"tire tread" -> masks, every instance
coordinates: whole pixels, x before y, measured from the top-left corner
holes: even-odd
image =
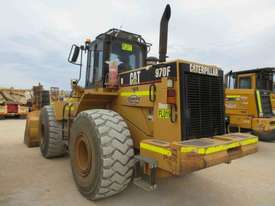
[[[131,181],[133,174],[134,158],[133,141],[130,135],[127,125],[123,119],[119,114],[115,112],[110,110],[98,109],[95,109],[82,112],[75,118],[80,118],[81,115],[88,117],[90,121],[94,123],[97,130],[100,143],[100,148],[102,156],[102,168],[100,180],[97,187],[96,192],[91,195],[88,199],[95,200],[105,198],[119,193],[126,189],[126,188]]]
[[[51,158],[63,156],[66,154],[66,149],[64,141],[62,139],[62,129],[61,124],[57,122],[55,116],[52,106],[46,106],[42,109],[45,109],[47,113],[48,117],[49,133],[48,131],[49,137],[48,136],[49,139],[48,148],[44,155],[44,157],[49,158]]]

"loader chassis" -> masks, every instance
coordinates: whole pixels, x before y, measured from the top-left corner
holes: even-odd
[[[158,163],[158,174],[165,175],[180,175],[217,164],[224,162],[229,162],[233,159],[255,152],[257,140],[254,136],[246,134],[229,134],[225,135],[224,126],[223,81],[223,74],[221,70],[215,67],[218,72],[213,72],[208,74],[192,73],[190,69],[191,62],[179,60],[173,62],[163,63],[121,73],[119,77],[120,84],[118,89],[112,92],[111,89],[103,88],[86,89],[81,97],[77,100],[73,100],[67,104],[64,116],[62,113],[65,103],[55,102],[53,106],[57,120],[65,119],[68,124],[69,110],[69,106],[71,109],[70,119],[83,112],[95,108],[103,108],[115,111],[123,117],[127,124],[134,143],[134,147],[139,151],[140,155],[157,161]],[[173,82],[173,88],[176,94],[172,102],[167,95],[170,88],[166,87],[171,79]],[[163,72],[164,76],[155,75],[160,69],[167,72]],[[134,73],[138,74],[137,81],[131,82]],[[198,120],[197,112],[203,118]],[[191,99],[193,94],[196,99],[196,101]],[[213,70],[209,65],[209,71]],[[192,106],[193,100],[196,104]],[[192,100],[187,101],[186,97]],[[200,65],[206,67],[208,65]]]
[[[257,148],[257,137],[249,134],[224,134],[224,118],[222,70],[213,66],[203,65],[181,60],[177,60],[130,70],[119,74],[118,80],[119,84],[117,88],[97,87],[82,89],[75,87],[74,96],[64,101],[57,101],[52,103],[52,110],[59,125],[63,125],[59,133],[64,141],[64,146],[69,148],[71,159],[71,163],[75,181],[81,193],[88,198],[93,200],[107,197],[120,192],[126,188],[133,174],[132,170],[135,164],[135,183],[148,190],[154,190],[157,176],[183,175],[198,170],[222,163],[228,163],[237,158],[256,152]],[[196,65],[200,69],[190,70],[191,65]],[[96,141],[91,141],[90,138],[96,138]],[[134,148],[138,156],[134,156]]]
[[[117,85],[110,86],[108,79],[108,71],[111,67],[109,54],[104,54],[102,58],[96,57],[95,44],[104,44],[110,31],[99,36],[96,41],[86,43],[85,47],[88,55],[87,60],[86,88],[81,88],[73,81],[71,98],[64,101],[57,101],[52,103],[52,109],[55,119],[61,127],[58,133],[63,135],[59,139],[64,139],[63,148],[69,147],[71,163],[75,181],[81,193],[88,198],[93,200],[107,197],[120,192],[128,185],[133,174],[133,168],[135,168],[135,183],[147,190],[154,190],[157,177],[176,175],[182,175],[222,163],[228,163],[237,158],[256,152],[257,148],[257,137],[249,134],[238,133],[225,135],[223,76],[222,70],[215,66],[200,64],[183,60],[179,60],[168,62],[162,62],[137,68],[118,66],[118,72]],[[123,51],[124,58],[127,59],[127,55],[131,55],[131,51]],[[135,43],[142,48],[146,43]],[[120,33],[136,37],[135,35],[118,31]],[[98,66],[97,61],[102,61],[102,66]],[[122,38],[121,45],[126,41]],[[111,34],[117,30],[111,30]],[[92,65],[91,59],[95,59]],[[102,72],[96,71],[102,68]],[[111,52],[107,48],[106,52]],[[103,75],[94,75],[100,73]]]

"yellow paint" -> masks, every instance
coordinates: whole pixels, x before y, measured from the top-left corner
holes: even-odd
[[[70,111],[74,111],[76,108],[73,106],[70,107],[68,104],[65,108],[65,111],[68,111],[70,108]]]

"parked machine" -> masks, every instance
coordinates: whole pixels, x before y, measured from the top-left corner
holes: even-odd
[[[174,175],[178,176],[222,163],[228,163],[237,158],[256,152],[257,148],[257,137],[250,134],[235,133],[225,135],[223,71],[215,66],[196,63],[183,60],[178,60],[166,62],[168,23],[171,11],[168,4],[161,18],[159,58],[151,58],[147,57],[150,46],[140,35],[116,29],[112,29],[97,36],[94,41],[86,40],[84,45],[78,46],[73,44],[69,57],[69,62],[82,66],[82,59],[86,59],[86,79],[84,88],[78,85],[80,79],[71,81],[72,89],[71,97],[63,101],[53,102],[51,106],[43,107],[40,113],[39,130],[41,141],[40,147],[42,155],[46,158],[52,158],[62,156],[69,151],[74,179],[79,190],[88,199],[95,200],[108,197],[121,192],[129,185],[134,174],[134,183],[147,190],[153,190],[156,186],[156,178]]]
[[[228,118],[228,126],[229,130],[250,131],[259,136],[259,139],[265,141],[270,141],[275,140],[275,118],[273,115],[273,106],[275,109],[275,95],[272,94],[273,86],[273,76],[275,68],[260,68],[258,69],[248,70],[233,72],[229,72],[226,77],[225,104],[226,114]]]
[[[49,105],[50,103],[50,96],[49,91],[43,89],[43,87],[40,83],[38,86],[33,86],[32,91],[33,95],[31,100],[31,108],[29,113],[27,114],[25,132],[24,138],[24,142],[28,147],[32,147],[39,146],[40,142],[40,139],[38,133],[39,123],[39,119],[40,111],[45,105]]]
[[[4,88],[0,89],[0,119],[2,119],[6,117],[15,116],[22,118],[25,118],[28,112],[29,112],[29,108],[27,103],[28,101],[28,90],[22,89],[7,88]]]
[[[58,101],[60,94],[61,93],[59,88],[57,87],[51,87],[50,90],[50,98],[51,102],[56,101]]]

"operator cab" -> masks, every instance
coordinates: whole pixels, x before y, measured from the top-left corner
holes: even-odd
[[[270,67],[266,68],[261,68],[249,70],[233,72],[232,71],[225,75],[226,86],[227,88],[231,88],[232,87],[236,89],[255,89],[273,91],[273,83],[275,71],[275,68]]]
[[[91,42],[89,40],[85,42],[85,46],[78,47],[74,44],[72,48],[68,59],[70,63],[76,64],[82,66],[82,53],[84,50],[87,55],[86,72],[85,84],[85,88],[100,87],[106,87],[107,78],[111,64],[115,62],[117,66],[118,73],[127,71],[145,66],[146,59],[150,44],[146,43],[144,39],[140,35],[132,33],[117,29],[110,29],[110,30],[97,36],[95,40]],[[81,53],[80,63],[76,63],[79,50]],[[79,79],[82,77],[80,75]]]

